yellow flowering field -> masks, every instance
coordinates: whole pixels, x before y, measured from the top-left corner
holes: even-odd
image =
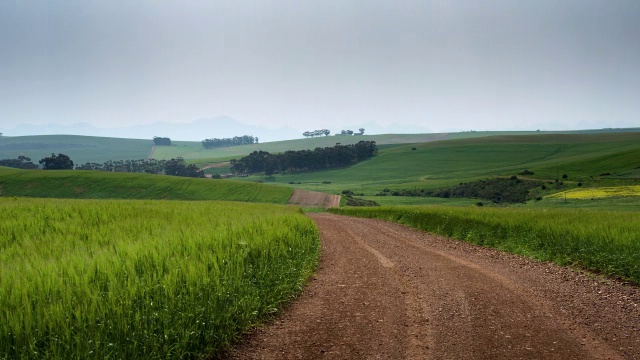
[[[550,195],[547,198],[564,198],[566,194],[566,199],[582,199],[601,198],[610,197],[633,196],[640,196],[640,185],[635,185],[631,186],[602,187],[594,188],[587,188],[575,189]]]

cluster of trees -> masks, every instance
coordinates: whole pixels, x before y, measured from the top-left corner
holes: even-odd
[[[468,183],[461,183],[457,186],[447,188],[435,189],[400,189],[394,190],[386,189],[376,195],[383,196],[387,195],[396,196],[431,197],[452,198],[473,198],[489,200],[495,203],[521,203],[534,198],[532,190],[540,187],[545,188],[541,181],[520,179],[515,176],[508,178],[499,178],[484,180],[480,180]]]
[[[338,135],[348,136],[357,135],[363,135],[365,130],[364,128],[360,128],[358,133],[353,132],[355,131],[349,130],[341,130],[340,134],[335,134]]]
[[[94,162],[90,162],[77,166],[75,170],[89,170],[113,172],[142,172],[154,174],[160,174],[164,173],[164,160],[146,159],[141,159],[139,160],[120,160],[114,161],[110,160],[103,163]]]
[[[39,163],[44,170],[71,170],[74,166],[74,162],[70,158],[70,157],[64,154],[60,153],[56,156],[53,152],[50,157],[46,157],[40,160]]]
[[[241,174],[264,173],[269,176],[275,173],[308,171],[348,166],[367,159],[371,157],[377,153],[377,147],[375,141],[361,141],[356,144],[348,145],[337,145],[333,147],[317,148],[313,150],[287,151],[285,153],[273,154],[263,151],[255,151],[249,155],[237,160],[231,160],[231,171],[235,174]]]
[[[2,166],[23,169],[38,169],[38,165],[34,164],[29,157],[19,155],[17,159],[0,159],[0,166]]]
[[[161,160],[149,159],[108,161],[103,163],[93,162],[89,162],[75,167],[76,170],[90,170],[112,172],[149,173],[154,174],[163,174],[176,176],[204,178],[204,173],[194,164],[187,165],[182,157],[169,160]],[[70,170],[74,169],[74,162],[65,154],[52,155],[42,159],[38,162],[44,170]],[[0,166],[4,166],[23,169],[39,169],[38,165],[33,163],[30,158],[24,156],[20,156],[16,159],[4,159],[0,160]]]
[[[75,168],[78,170],[92,170],[112,172],[127,172],[138,173],[142,172],[154,174],[162,174],[187,177],[204,177],[203,171],[199,170],[197,166],[193,164],[187,165],[182,157],[169,160],[163,160],[149,159],[109,161],[102,163],[88,162]]]
[[[154,136],[153,140],[155,145],[160,146],[171,146],[172,144],[171,139],[167,137],[156,137]]]
[[[235,136],[232,138],[227,138],[217,139],[219,138],[206,139],[202,141],[202,146],[206,149],[243,145],[258,143],[259,140],[258,137],[254,137],[249,135],[242,136]]]
[[[327,136],[331,134],[330,130],[326,129],[320,129],[322,130],[305,131],[303,134],[303,136],[308,137],[312,137],[323,136],[321,135]]]

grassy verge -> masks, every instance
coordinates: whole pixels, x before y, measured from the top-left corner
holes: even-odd
[[[569,209],[466,208],[433,206],[435,207],[398,207],[329,209],[330,212],[361,217],[378,218],[397,222],[420,229],[469,242],[564,265],[575,265],[612,276],[628,279],[640,284],[640,214],[633,212],[627,212]]]
[[[314,223],[295,207],[235,203],[151,201],[12,199],[0,199],[0,346],[0,359],[78,359],[82,358],[159,359],[200,358],[214,353],[299,291],[317,263],[319,252],[319,237]]]

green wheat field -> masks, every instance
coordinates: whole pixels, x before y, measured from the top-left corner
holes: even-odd
[[[32,199],[0,198],[0,354],[2,359],[160,359],[201,358],[220,350],[258,320],[271,313],[300,290],[317,263],[319,252],[319,235],[314,223],[296,208],[274,205],[221,202]]]

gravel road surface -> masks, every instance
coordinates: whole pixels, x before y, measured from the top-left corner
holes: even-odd
[[[362,219],[321,213],[310,215],[320,227],[323,251],[319,269],[303,293],[271,323],[255,330],[225,356],[234,359],[601,359],[640,359],[640,290],[635,286],[479,247],[413,230],[403,226],[378,220]]]

